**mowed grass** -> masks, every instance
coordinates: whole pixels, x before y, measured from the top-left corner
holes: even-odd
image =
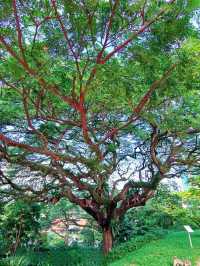
[[[172,265],[172,261],[174,256],[183,259],[188,259],[192,261],[192,266],[196,265],[196,261],[199,260],[200,262],[200,231],[197,231],[191,234],[192,238],[193,248],[190,247],[188,236],[186,232],[176,232],[170,233],[163,239],[154,241],[142,247],[142,248],[130,253],[122,259],[109,264],[109,266],[168,266]]]

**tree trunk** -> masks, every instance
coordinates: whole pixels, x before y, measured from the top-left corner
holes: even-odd
[[[110,227],[104,227],[103,230],[103,250],[105,255],[106,255],[111,251],[113,243],[113,239],[112,230]]]

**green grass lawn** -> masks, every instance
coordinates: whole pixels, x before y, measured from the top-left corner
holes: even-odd
[[[142,247],[142,248],[130,253],[122,259],[109,264],[109,266],[164,266],[168,266],[172,265],[172,257],[176,256],[183,259],[190,259],[193,264],[191,265],[196,265],[195,263],[200,257],[200,231],[195,231],[192,235],[193,248],[190,248],[188,237],[186,232],[176,232],[170,233],[163,239],[154,241]]]

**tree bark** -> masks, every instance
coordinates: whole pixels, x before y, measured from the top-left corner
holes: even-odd
[[[112,229],[109,227],[104,227],[103,230],[103,250],[105,255],[106,255],[111,251],[113,243],[113,238]]]

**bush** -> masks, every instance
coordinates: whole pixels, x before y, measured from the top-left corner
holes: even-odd
[[[171,192],[170,188],[166,185],[160,185],[160,186],[155,195],[151,200],[150,199],[144,207],[134,208],[128,211],[125,216],[121,218],[118,224],[113,224],[114,239],[114,243],[116,244],[127,241],[136,236],[140,235],[144,235],[155,231],[155,233],[159,230],[175,229],[182,230],[184,224],[190,224],[194,229],[200,227],[200,221],[199,200],[194,201],[186,200],[187,208],[182,208],[183,199],[180,193]]]
[[[147,206],[135,209],[129,211],[125,216],[118,224],[114,225],[114,242],[115,244],[119,244],[123,242],[129,241],[129,240],[138,236],[143,236],[149,233],[157,234],[159,231],[161,234],[171,227],[172,227],[173,222],[171,217],[168,214],[161,211],[155,209],[150,206]]]
[[[2,212],[0,216],[0,232],[1,236],[4,240],[3,247],[4,253],[15,253],[17,249],[22,246],[33,245],[37,242],[37,239],[40,235],[39,231],[40,227],[38,220],[40,213],[40,206],[35,203],[31,203],[20,200],[15,201],[17,202],[12,202],[4,205]]]
[[[32,250],[27,251],[23,250],[19,250],[16,255],[5,259],[0,260],[0,265],[3,266],[60,266],[89,266],[87,265],[96,266],[106,266],[106,262],[103,256],[101,251],[96,249],[91,248],[73,247],[67,247],[69,248],[63,247],[52,248],[49,252],[36,252]]]

